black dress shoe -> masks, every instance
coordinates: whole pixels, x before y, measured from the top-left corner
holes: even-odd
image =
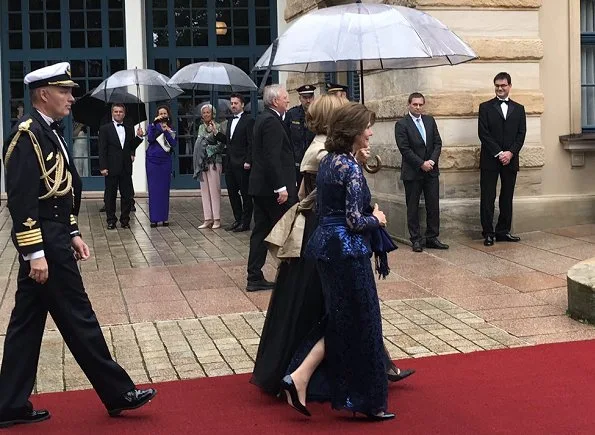
[[[106,211],[105,206],[104,206],[100,208],[99,211],[100,212],[105,212]]]
[[[127,223],[121,223],[121,228],[124,229],[130,229],[130,225]]]
[[[293,380],[290,375],[286,375],[281,382],[281,390],[284,391],[287,397],[287,401],[289,405],[302,414],[307,416],[311,416],[311,414],[307,408],[299,400],[298,393]]]
[[[28,424],[40,422],[49,419],[51,415],[48,410],[31,410],[23,413],[19,415],[16,415],[0,420],[0,428],[6,428],[18,424]]]
[[[107,224],[107,230],[112,230],[116,229],[116,224],[115,223],[111,223]]]
[[[234,230],[241,225],[241,222],[237,221],[236,221],[232,223],[232,224],[225,228],[226,231],[232,231]]]
[[[151,222],[150,225],[151,228],[156,228],[158,224],[154,222]]]
[[[492,235],[487,235],[489,236],[485,236],[484,243],[485,246],[493,246],[494,244],[494,236]]]
[[[504,234],[496,234],[496,241],[503,242],[518,242],[521,240],[520,237],[511,235],[510,233],[506,233]]]
[[[235,232],[243,232],[248,231],[250,230],[250,226],[241,225],[237,227],[232,231]]]
[[[168,221],[164,221],[163,223],[162,221],[162,225],[163,227],[167,227],[169,226],[169,222]]]
[[[136,409],[146,404],[156,395],[157,391],[152,388],[143,390],[139,389],[133,389],[125,394],[115,403],[108,408],[108,414],[112,417],[119,415],[122,411]]]
[[[263,280],[253,281],[249,281],[247,282],[246,291],[249,292],[273,289],[276,283],[268,281],[265,279],[261,279]]]
[[[433,238],[431,239],[427,239],[426,242],[426,248],[433,249],[439,249],[444,250],[449,249],[449,245],[443,243],[437,238]]]
[[[137,211],[135,206],[134,204],[131,208],[131,212],[136,212]]]
[[[423,250],[423,248],[421,242],[417,241],[415,242],[413,242],[412,248],[413,252],[422,252]]]
[[[415,370],[411,369],[401,370],[397,368],[397,372],[395,373],[388,372],[387,377],[390,382],[397,382],[402,380],[406,378],[415,373]]]

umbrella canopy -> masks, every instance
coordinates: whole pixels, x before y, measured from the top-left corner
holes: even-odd
[[[104,123],[110,121],[111,117],[111,105],[103,101],[91,96],[91,92],[89,92],[76,100],[71,107],[72,111],[73,120],[91,127],[98,128]],[[120,92],[119,101],[127,101],[126,105],[126,116],[123,122],[135,125],[147,119],[146,111],[143,105],[143,110],[138,110],[137,104],[143,104],[137,97],[126,92]]]
[[[453,65],[468,61],[477,57],[473,50],[463,41],[438,20],[423,12],[411,8],[381,4],[365,4],[358,3],[325,8],[308,13],[300,18],[268,48],[253,69],[260,70],[267,69],[302,72],[323,72],[417,68],[444,65]]]
[[[112,102],[129,103],[134,101],[122,100],[126,97],[125,93],[143,102],[148,102],[169,100],[179,95],[184,92],[178,87],[167,84],[168,77],[153,70],[149,69],[140,69],[136,68],[116,72],[102,82],[93,92],[91,96],[106,102]]]
[[[239,68],[231,64],[216,62],[201,62],[188,65],[176,72],[167,83],[185,89],[213,91],[231,92],[252,91],[257,89],[257,87],[247,74]]]

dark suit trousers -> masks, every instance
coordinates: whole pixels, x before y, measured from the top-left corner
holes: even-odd
[[[19,256],[18,286],[15,297],[15,305],[11,315],[4,344],[4,350],[0,376],[0,417],[5,418],[26,409],[36,376],[41,343],[48,311],[52,317],[68,347],[104,404],[108,406],[126,392],[134,388],[134,384],[128,375],[112,358],[84,287],[81,276],[70,246],[69,228],[65,224],[42,221],[44,244],[50,279],[42,286],[29,278],[30,264]]]
[[[253,208],[252,201],[252,197],[248,194],[249,178],[250,171],[243,168],[243,164],[237,165],[229,163],[226,169],[225,176],[226,183],[230,202],[235,221],[240,223],[245,227],[249,227],[252,219]]]
[[[262,272],[262,268],[265,264],[267,252],[267,246],[264,240],[268,235],[274,226],[286,211],[295,203],[295,199],[290,198],[282,205],[277,204],[277,195],[272,196],[253,196],[254,208],[254,227],[251,234],[250,243],[250,247],[247,270],[248,274],[248,282],[261,280],[265,277]]]
[[[517,172],[508,170],[501,166],[500,171],[495,171],[481,170],[480,175],[480,214],[483,236],[498,234],[505,234],[511,231],[513,208],[513,200],[515,184],[516,184]],[[495,230],[493,226],[496,192],[498,177],[500,177],[501,185],[499,200],[499,208],[500,212]]]
[[[426,228],[425,239],[431,239],[439,236],[440,217],[439,216],[439,178],[424,174],[424,178],[419,180],[403,180],[406,195],[407,215],[407,219],[411,242],[421,242],[422,238],[419,220],[419,205],[422,191],[424,195],[426,211]]]
[[[105,203],[107,219],[108,224],[117,222],[116,214],[116,201],[118,190],[119,188],[121,199],[121,207],[120,222],[123,224],[128,224],[130,220],[130,215],[133,198],[133,190],[132,175],[123,172],[119,175],[109,175],[105,177]]]

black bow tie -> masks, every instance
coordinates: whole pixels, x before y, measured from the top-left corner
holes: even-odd
[[[124,125],[123,124],[119,124],[119,123],[115,125],[118,127],[124,127]]]
[[[507,105],[509,104],[509,101],[507,100],[499,100],[500,103],[503,103]]]
[[[64,125],[61,119],[60,121],[54,121],[50,124],[50,128],[55,131],[56,131],[61,135],[63,135],[64,129]]]
[[[233,118],[235,119],[239,119],[241,117],[239,115],[235,115]]]

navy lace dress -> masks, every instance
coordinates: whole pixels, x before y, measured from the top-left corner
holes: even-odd
[[[387,399],[386,353],[383,343],[380,308],[370,257],[372,252],[365,234],[380,225],[375,217],[364,214],[364,209],[370,202],[371,196],[360,167],[351,155],[330,153],[322,160],[317,177],[317,208],[319,215],[319,226],[309,240],[305,255],[316,259],[324,294],[327,315],[325,331],[325,374],[330,388],[331,404],[334,409],[345,409],[370,414],[386,411]]]

